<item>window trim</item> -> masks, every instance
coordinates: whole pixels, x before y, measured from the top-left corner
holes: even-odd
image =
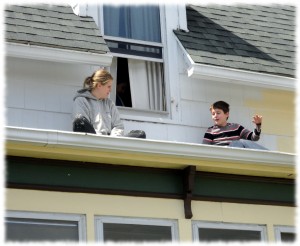
[[[192,229],[193,241],[196,242],[200,242],[198,229],[201,228],[222,229],[243,230],[255,231],[259,231],[261,234],[261,242],[266,242],[267,240],[267,230],[265,225],[253,224],[234,223],[220,222],[215,222],[197,221],[193,221],[192,224]]]
[[[296,228],[293,226],[288,226],[278,225],[274,225],[274,229],[275,239],[276,242],[282,242],[281,233],[292,233],[296,234]]]
[[[142,218],[132,217],[128,217],[106,216],[95,216],[95,236],[96,242],[100,242],[103,243],[104,241],[104,235],[103,224],[106,223],[126,224],[143,225],[163,226],[167,226],[171,227],[171,230],[172,242],[178,242],[179,240],[179,233],[178,224],[177,220],[167,219]]]
[[[18,211],[6,211],[5,216],[5,218],[14,218],[19,219],[17,218],[28,219],[38,219],[53,220],[58,220],[69,221],[78,222],[78,230],[79,242],[86,242],[87,240],[86,225],[86,219],[85,215],[81,214],[70,214],[62,213],[42,212],[38,212]]]

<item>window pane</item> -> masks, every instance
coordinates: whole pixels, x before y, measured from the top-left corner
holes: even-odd
[[[6,218],[6,241],[41,241],[79,241],[78,228],[78,222],[72,221],[49,220],[39,219],[33,219],[11,218]]]
[[[259,231],[239,230],[225,229],[217,229],[203,228],[199,228],[199,240],[202,241],[231,241],[261,241],[261,232]]]
[[[284,242],[295,242],[295,235],[294,233],[282,232],[281,235],[281,241]]]
[[[104,31],[105,35],[132,39],[139,40],[155,42],[161,42],[160,21],[159,6],[148,5],[146,6],[118,6],[104,5],[103,9],[104,15]]]
[[[104,242],[110,241],[119,242],[141,242],[145,241],[149,242],[166,241],[172,241],[171,227],[167,226],[142,225],[128,224],[105,223],[103,224],[104,231]]]

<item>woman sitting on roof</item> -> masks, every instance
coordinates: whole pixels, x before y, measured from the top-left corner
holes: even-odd
[[[101,135],[120,136],[124,136],[124,125],[120,118],[118,110],[112,100],[108,98],[112,88],[113,78],[111,74],[104,69],[99,69],[90,76],[85,79],[83,84],[83,88],[77,92],[74,98],[73,109],[73,132],[83,132]],[[145,132],[140,130],[132,131],[125,136],[132,137],[145,138]]]

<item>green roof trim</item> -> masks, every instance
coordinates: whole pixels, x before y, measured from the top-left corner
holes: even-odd
[[[71,192],[80,192],[151,197],[184,199],[186,190],[185,183],[186,171],[181,170],[126,166],[118,166],[93,163],[31,158],[19,157],[8,157],[6,165],[6,178],[7,186],[13,188],[21,188],[62,191]],[[219,174],[204,172],[196,172],[194,178],[191,176],[189,182],[194,182],[193,186],[189,187],[192,191],[192,200],[203,200],[263,204],[282,205],[295,206],[295,180],[275,178],[267,178],[239,175]]]

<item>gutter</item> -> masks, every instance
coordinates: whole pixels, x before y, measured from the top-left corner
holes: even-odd
[[[25,154],[32,157],[39,157],[44,155],[53,159],[57,159],[64,158],[68,159],[98,162],[102,164],[105,160],[108,163],[169,168],[182,169],[190,165],[195,165],[197,170],[204,171],[224,172],[231,173],[257,175],[262,171],[262,176],[266,176],[290,178],[295,178],[295,154],[270,151],[233,148],[198,144],[166,141],[120,137],[98,136],[91,134],[52,130],[46,130],[17,127],[6,127],[6,146],[8,155],[16,155]]]

